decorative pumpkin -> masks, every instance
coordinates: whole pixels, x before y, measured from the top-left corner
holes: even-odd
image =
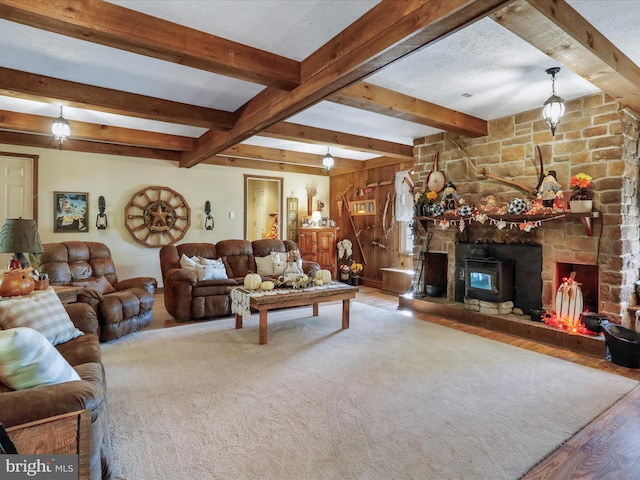
[[[265,291],[272,290],[275,288],[275,285],[273,281],[263,281],[260,286],[260,289]]]
[[[31,276],[26,271],[19,269],[15,269],[7,272],[0,276],[0,296],[4,297],[25,295],[33,291],[35,287],[35,282]]]
[[[244,287],[249,290],[255,290],[259,288],[262,283],[262,279],[260,275],[255,273],[250,273],[245,276],[244,281]]]
[[[332,279],[330,270],[322,269],[318,271],[317,271],[315,275],[315,279],[320,281],[324,284],[326,284],[330,283],[331,279]]]

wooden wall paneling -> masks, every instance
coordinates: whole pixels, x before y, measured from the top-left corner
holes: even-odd
[[[354,261],[363,262],[356,247],[356,232],[360,230],[360,239],[367,262],[362,273],[363,283],[371,286],[382,285],[382,267],[396,267],[400,266],[399,247],[398,222],[396,222],[393,229],[385,240],[383,226],[383,216],[388,194],[395,195],[395,185],[389,181],[395,178],[395,173],[400,170],[401,165],[395,164],[366,170],[364,175],[360,172],[331,176],[330,183],[331,200],[330,213],[340,230],[339,240],[343,238],[349,238],[354,244]],[[351,225],[347,213],[348,205],[342,205],[342,216],[340,216],[338,206],[338,196],[351,184],[355,185],[346,195],[347,201],[375,199],[377,206],[375,215],[354,216],[355,233]],[[378,182],[382,183],[360,197],[356,195],[357,189],[364,189],[368,185],[377,184]],[[386,217],[387,227],[390,225],[394,207],[390,204],[388,208]],[[387,249],[374,245],[376,241],[386,245]]]

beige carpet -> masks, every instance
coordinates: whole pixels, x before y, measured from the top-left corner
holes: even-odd
[[[270,313],[269,345],[258,346],[256,314],[237,331],[232,318],[137,333],[103,346],[111,414],[116,478],[129,480],[368,479],[449,479],[478,480],[517,479],[636,385],[634,381],[355,302],[352,304],[351,329],[341,331],[340,305],[320,305],[320,317],[312,317],[310,306]]]

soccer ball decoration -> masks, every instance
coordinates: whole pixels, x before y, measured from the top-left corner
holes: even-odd
[[[458,208],[458,214],[462,217],[464,217],[469,216],[473,214],[474,207],[470,205],[463,205]]]
[[[443,205],[439,203],[434,203],[431,208],[430,213],[433,216],[441,216],[444,212],[445,210]]]
[[[522,214],[529,210],[529,206],[525,200],[519,198],[515,198],[509,202],[508,207],[508,214],[518,215]]]

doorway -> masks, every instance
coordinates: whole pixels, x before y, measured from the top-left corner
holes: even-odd
[[[37,215],[37,174],[38,156],[34,155],[0,152],[0,190],[2,197],[0,212],[0,227],[4,224],[5,218],[21,218],[38,220]],[[4,268],[10,260],[11,253],[0,253],[0,268]]]
[[[282,239],[281,215],[283,198],[283,185],[284,179],[280,177],[256,176],[244,175],[244,238],[251,241],[263,238],[275,238]]]

